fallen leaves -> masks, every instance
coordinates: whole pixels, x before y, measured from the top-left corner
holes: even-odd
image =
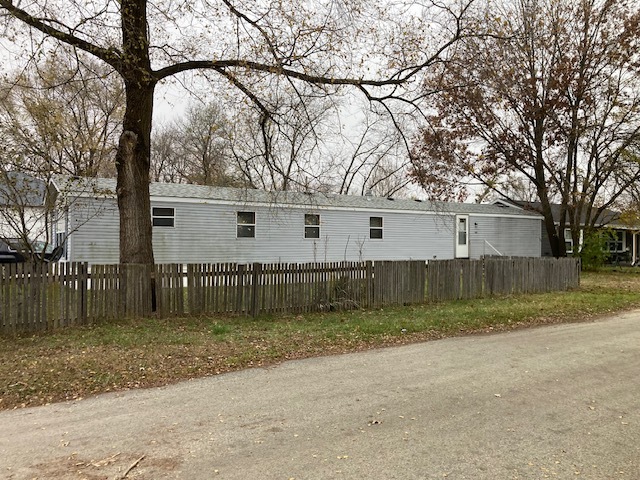
[[[115,454],[102,460],[94,462],[91,463],[91,465],[97,468],[99,468],[110,464],[115,462],[120,455],[120,452],[119,452]]]

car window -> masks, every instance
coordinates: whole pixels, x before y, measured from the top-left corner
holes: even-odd
[[[54,248],[50,243],[42,241],[35,241],[32,243],[33,251],[36,253],[44,253],[49,254],[53,252]]]
[[[10,239],[6,239],[6,243],[8,244],[8,250],[11,251],[20,251],[24,250],[23,246],[24,244],[20,239],[16,239],[12,238]]]

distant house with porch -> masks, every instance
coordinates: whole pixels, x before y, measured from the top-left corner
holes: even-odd
[[[623,221],[621,213],[610,209],[604,209],[597,218],[593,225],[597,228],[610,230],[611,237],[607,241],[607,248],[611,261],[635,264],[640,261],[640,244],[638,236],[640,232],[640,225],[631,225]],[[581,227],[579,245],[574,245],[570,228],[565,228],[564,237],[567,254],[571,255],[580,251],[584,240],[584,226],[592,223],[583,212],[580,223]],[[492,203],[498,205],[507,205],[511,207],[520,208],[524,211],[541,212],[542,208],[540,202],[512,201],[500,198]],[[551,244],[542,223],[542,256],[552,256]],[[561,213],[561,204],[552,204],[551,209],[555,224],[558,226]]]

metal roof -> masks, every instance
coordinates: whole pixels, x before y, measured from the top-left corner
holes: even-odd
[[[184,201],[203,202],[207,201],[214,202],[240,204],[262,204],[282,206],[291,206],[315,208],[359,209],[446,213],[453,214],[478,214],[500,216],[516,216],[534,218],[542,218],[538,213],[523,210],[519,208],[486,204],[457,203],[449,202],[436,202],[384,197],[344,195],[316,192],[268,191],[252,189],[207,186],[187,184],[163,183],[151,182],[150,187],[151,200],[168,199],[180,199]],[[115,196],[117,180],[104,178],[88,178],[56,176],[53,181],[58,191],[72,196]]]

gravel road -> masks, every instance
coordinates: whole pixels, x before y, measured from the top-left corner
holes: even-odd
[[[491,335],[462,337],[345,355],[288,362],[269,369],[256,369],[186,382],[169,387],[109,394],[83,400],[27,409],[0,412],[0,479],[196,479],[511,479],[640,479],[640,310],[593,322],[552,326]]]

